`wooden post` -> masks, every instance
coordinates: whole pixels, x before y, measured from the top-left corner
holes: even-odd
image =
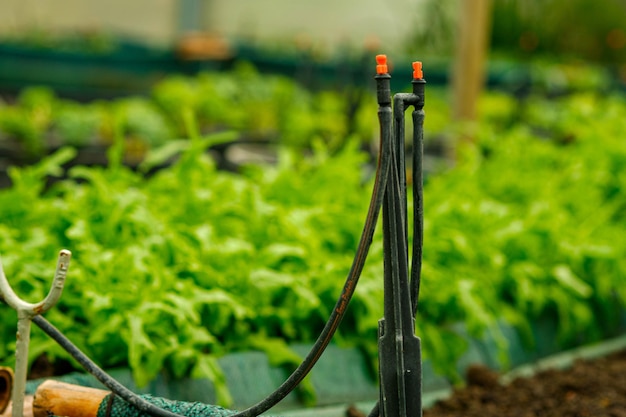
[[[456,51],[452,76],[452,90],[453,94],[452,113],[453,121],[474,121],[476,117],[476,104],[484,85],[484,74],[491,23],[491,0],[460,0],[460,12],[457,37]],[[461,136],[461,140],[473,141],[473,133]]]

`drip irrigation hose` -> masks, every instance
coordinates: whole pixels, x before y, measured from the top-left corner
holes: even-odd
[[[232,416],[233,417],[255,417],[271,408],[288,395],[304,378],[310,371],[325,350],[343,318],[348,305],[353,295],[364,265],[373,237],[384,195],[391,164],[391,143],[386,143],[381,140],[374,185],[365,224],[351,268],[347,277],[341,294],[329,318],[315,343],[303,361],[285,381],[270,395],[255,405]]]
[[[249,408],[240,412],[235,412],[231,417],[255,417],[271,408],[288,395],[306,376],[321,356],[333,336],[345,314],[348,305],[353,295],[364,265],[373,237],[385,190],[390,164],[389,144],[381,142],[381,150],[379,154],[374,185],[364,227],[353,263],[347,277],[341,294],[329,318],[312,348],[303,361],[285,381],[276,390],[263,400]],[[138,409],[156,417],[180,417],[182,416],[154,405],[125,387],[109,375],[90,359],[46,319],[41,316],[35,316],[32,321],[69,353],[84,369],[90,373],[114,393]]]
[[[109,375],[90,359],[76,346],[55,327],[43,317],[39,314],[32,319],[32,321],[69,353],[83,368],[95,377],[114,393],[136,408],[153,416],[158,417],[181,417],[181,415],[160,408],[150,403],[125,387]]]

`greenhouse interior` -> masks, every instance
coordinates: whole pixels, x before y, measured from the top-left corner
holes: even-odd
[[[0,415],[90,417],[190,416],[375,417],[626,416],[626,5],[625,1],[396,0],[380,1],[197,0],[75,1],[6,0],[0,14],[0,301]]]

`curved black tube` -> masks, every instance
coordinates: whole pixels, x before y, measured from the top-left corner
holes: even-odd
[[[312,348],[303,361],[283,384],[262,401],[251,407],[233,415],[233,417],[250,417],[257,416],[272,407],[289,394],[304,378],[310,371],[328,345],[343,317],[350,301],[363,268],[368,251],[371,244],[384,194],[390,163],[389,153],[382,148],[378,160],[375,182],[364,228],[359,243],[355,257],[341,294],[326,324]],[[182,416],[157,407],[144,400],[115,380],[91,360],[56,328],[42,316],[35,316],[32,321],[69,353],[86,370],[117,395],[140,410],[156,417],[180,417]]]
[[[392,144],[381,141],[381,149],[378,159],[375,181],[364,227],[352,265],[347,277],[341,294],[329,318],[313,346],[303,361],[285,381],[270,395],[255,405],[230,417],[255,417],[268,410],[288,395],[304,378],[308,374],[330,342],[342,319],[353,294],[362,271],[372,240],[385,191],[385,186],[389,172],[391,156],[388,148]]]
[[[31,320],[69,353],[72,357],[78,361],[80,365],[114,393],[136,408],[153,416],[158,417],[183,417],[181,415],[159,408],[143,399],[118,382],[87,357],[83,352],[68,339],[55,327],[42,316],[38,315]]]

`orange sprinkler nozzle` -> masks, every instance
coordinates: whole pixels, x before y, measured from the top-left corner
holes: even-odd
[[[416,79],[423,79],[422,62],[417,61],[412,63],[413,71],[413,78]]]
[[[388,73],[387,58],[387,57],[388,56],[380,54],[382,55],[376,55],[376,60],[377,64],[376,69],[377,74],[384,74]]]

